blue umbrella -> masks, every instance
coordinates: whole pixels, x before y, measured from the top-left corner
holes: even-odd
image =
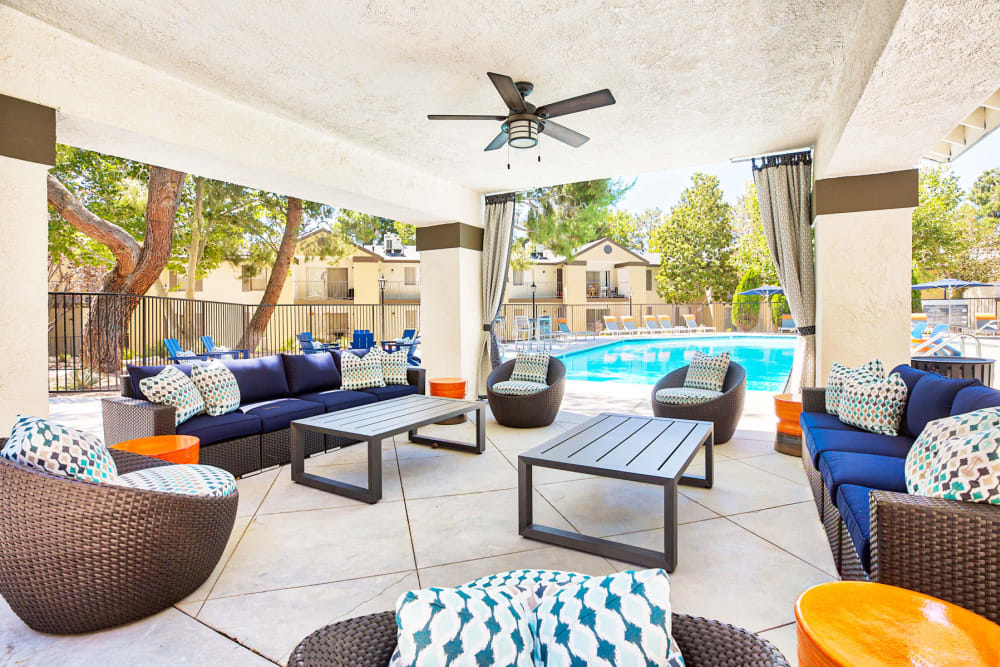
[[[967,281],[947,278],[929,282],[912,285],[911,289],[915,290],[936,289],[944,289],[946,299],[949,295],[949,290],[954,289],[960,289],[969,287],[988,286],[991,284],[974,281]]]
[[[784,294],[783,290],[780,286],[770,285],[764,285],[739,293],[742,295],[760,295],[769,297],[776,294]]]

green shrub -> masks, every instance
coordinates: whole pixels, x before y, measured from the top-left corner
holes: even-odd
[[[734,324],[742,331],[752,330],[758,323],[760,307],[760,297],[755,295],[744,295],[739,293],[761,286],[761,277],[756,269],[751,268],[747,270],[741,278],[733,298],[733,306],[732,319]]]
[[[782,315],[786,314],[790,314],[790,309],[786,297],[783,295],[772,295],[771,300],[772,321],[776,329],[781,326]]]

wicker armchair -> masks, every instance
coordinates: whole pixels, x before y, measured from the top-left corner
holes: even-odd
[[[387,665],[396,646],[397,629],[394,614],[390,611],[354,618],[320,628],[302,641],[289,657],[288,667],[382,667]],[[679,614],[672,614],[672,633],[680,647],[687,667],[788,667],[789,663],[779,651],[765,639],[740,628],[717,621]]]
[[[490,375],[487,381],[487,394],[489,406],[497,422],[504,426],[516,428],[532,428],[548,426],[554,421],[558,413],[564,395],[566,368],[558,358],[550,358],[546,380],[549,389],[530,395],[507,395],[494,393],[492,388],[495,383],[509,380],[512,374],[515,360],[502,363]]]
[[[57,477],[0,458],[0,594],[23,621],[35,631],[58,634],[91,632],[127,623],[161,611],[193,592],[208,578],[221,557],[233,527],[237,510],[238,493],[222,498],[173,494],[100,484]],[[165,461],[111,449],[120,474],[155,466],[168,465]]]
[[[708,421],[714,422],[714,442],[718,444],[728,442],[732,437],[742,415],[746,392],[746,371],[741,365],[731,362],[725,378],[721,396],[706,402],[694,405],[671,405],[658,402],[655,397],[657,391],[666,388],[683,388],[688,366],[672,371],[659,380],[653,388],[651,395],[652,411],[655,417]]]

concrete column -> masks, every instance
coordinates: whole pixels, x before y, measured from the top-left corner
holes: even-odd
[[[47,212],[46,179],[48,167],[55,163],[55,110],[0,95],[0,240],[0,310],[3,320],[0,330],[0,437],[7,437],[17,414],[48,417],[47,286],[46,260],[47,252]]]
[[[458,223],[451,223],[433,226],[417,227],[417,248],[420,253],[421,341],[422,366],[427,369],[428,377],[458,377],[468,380],[469,396],[476,392],[474,386],[479,359],[479,345],[483,331],[481,318],[482,244],[482,229]]]
[[[579,304],[586,304],[586,263],[569,261],[564,267],[563,283],[564,287],[564,303],[574,306],[567,310],[567,324],[572,331],[583,331],[586,327],[586,309]]]
[[[911,214],[917,203],[917,170],[886,173],[817,180],[814,187],[817,324],[817,385],[823,385],[834,361],[853,367],[873,358],[881,358],[887,369],[910,360],[910,294],[912,229]]]

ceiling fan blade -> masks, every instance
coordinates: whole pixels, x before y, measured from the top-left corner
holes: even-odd
[[[501,131],[494,139],[483,151],[490,151],[498,149],[502,147],[507,143],[508,137],[508,133],[505,131]]]
[[[517,88],[512,78],[506,75],[489,72],[487,74],[510,110],[517,113],[523,113],[526,109],[524,100],[520,92]]]
[[[426,117],[430,120],[487,120],[502,121],[506,119],[506,116],[486,115],[429,115]]]
[[[614,104],[616,101],[608,89],[601,90],[541,106],[535,111],[540,117],[556,117]]]
[[[589,141],[589,137],[568,128],[553,121],[546,121],[541,134],[549,136],[573,147],[578,147]]]

